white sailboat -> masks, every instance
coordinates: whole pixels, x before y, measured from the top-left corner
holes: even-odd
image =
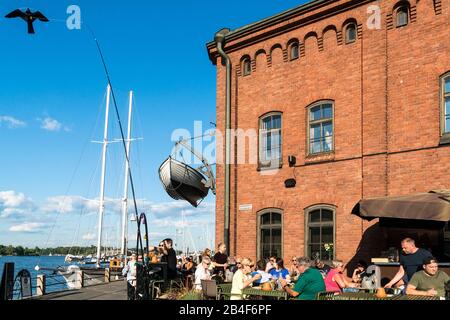
[[[105,202],[104,198],[105,192],[106,164],[107,147],[109,143],[116,142],[122,142],[122,139],[112,141],[108,141],[108,128],[109,110],[111,91],[110,84],[107,88],[106,109],[105,115],[104,138],[100,143],[103,143],[102,154],[102,166],[100,188],[100,192],[98,216],[97,254],[95,258],[91,257],[90,261],[84,260],[84,264],[95,264],[95,268],[91,268],[81,267],[75,264],[68,266],[67,268],[58,270],[58,273],[64,277],[68,285],[69,289],[78,289],[81,287],[80,270],[84,271],[84,285],[87,286],[104,282],[102,277],[98,275],[103,275],[104,269],[101,264],[102,262],[109,263],[107,253],[101,254],[102,242],[103,222],[105,207]],[[127,220],[128,214],[127,212],[128,186],[130,150],[131,138],[131,124],[133,97],[133,92],[130,90],[129,97],[128,132],[127,131],[126,148],[125,171],[124,193],[122,200],[122,211],[121,250],[121,256],[126,258],[127,248]]]

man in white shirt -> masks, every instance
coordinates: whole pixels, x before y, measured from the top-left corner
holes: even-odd
[[[197,290],[202,290],[201,284],[201,280],[210,280],[211,278],[211,273],[209,269],[209,268],[211,264],[211,260],[208,256],[204,256],[203,255],[201,264],[197,266],[195,273],[194,289]]]
[[[128,300],[135,300],[136,298],[136,288],[137,282],[136,284],[137,279],[136,277],[137,273],[136,266],[136,254],[132,253],[131,258],[123,269],[122,273],[124,277],[126,274],[127,280],[127,292]]]

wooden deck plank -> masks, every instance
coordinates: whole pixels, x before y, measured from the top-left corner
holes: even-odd
[[[35,297],[30,299],[37,300],[127,300],[127,285],[125,280],[119,280],[113,282],[91,286],[83,288],[79,290],[71,290],[54,293],[50,293],[43,296]]]

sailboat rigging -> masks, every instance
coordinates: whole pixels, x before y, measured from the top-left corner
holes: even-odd
[[[110,104],[111,88],[109,84],[107,87],[107,94],[105,116],[103,141],[92,141],[102,144],[102,162],[101,171],[100,192],[98,214],[97,254],[91,261],[83,261],[82,264],[86,264],[95,263],[95,268],[81,267],[77,265],[71,265],[65,269],[61,269],[57,272],[65,277],[69,288],[78,288],[77,281],[77,271],[83,270],[87,276],[84,280],[85,284],[90,285],[99,283],[102,281],[89,275],[101,269],[102,263],[108,263],[108,254],[107,250],[102,256],[102,251],[103,228],[105,208],[105,191],[106,173],[107,165],[106,160],[108,144],[116,142],[120,142],[120,139],[108,140],[109,108]],[[127,250],[127,219],[128,215],[127,210],[128,182],[130,167],[129,163],[130,155],[130,149],[131,141],[136,139],[131,139],[131,123],[133,99],[133,92],[130,90],[129,99],[128,126],[128,131],[126,143],[126,152],[124,192],[123,196],[121,200],[122,204],[121,215],[122,226],[121,235],[121,256],[126,258]],[[77,257],[68,260],[74,262],[82,260]],[[103,247],[107,246],[106,242]]]

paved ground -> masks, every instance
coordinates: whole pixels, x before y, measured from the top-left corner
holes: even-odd
[[[125,280],[120,280],[105,284],[95,285],[83,288],[79,290],[75,290],[65,291],[56,293],[52,293],[39,297],[35,297],[31,299],[36,300],[127,300],[127,286]]]

